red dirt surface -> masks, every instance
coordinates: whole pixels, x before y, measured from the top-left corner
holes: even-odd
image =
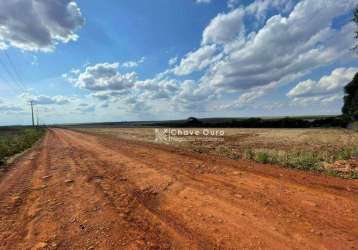
[[[22,156],[0,180],[0,249],[358,249],[358,180],[346,180],[244,161],[237,161],[211,156],[197,154],[174,147],[102,137],[61,129],[50,129],[41,143]]]

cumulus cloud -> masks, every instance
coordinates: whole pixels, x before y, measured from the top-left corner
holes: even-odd
[[[292,9],[294,5],[294,0],[257,0],[253,2],[249,5],[245,7],[241,7],[234,9],[234,7],[238,4],[238,0],[228,0],[228,7],[233,10],[227,13],[221,13],[211,20],[210,24],[204,29],[202,40],[202,44],[208,44],[212,43],[223,44],[227,43],[237,38],[239,34],[243,35],[245,32],[245,18],[248,16],[254,16],[258,21],[263,19],[267,17],[267,11],[279,10],[283,13],[285,13]]]
[[[212,43],[223,44],[233,40],[233,39],[237,37],[240,32],[244,32],[245,28],[243,20],[245,13],[244,9],[239,8],[234,10],[233,10],[228,13],[224,14],[222,13],[216,16],[205,29],[203,33],[202,44],[210,44]]]
[[[317,81],[316,81],[310,79],[300,82],[292,89],[287,93],[287,96],[292,97],[299,97],[320,96],[340,92],[342,93],[344,87],[347,83],[351,81],[354,75],[358,72],[358,68],[338,68],[332,71],[330,75],[324,76]]]
[[[83,72],[79,71],[73,71],[68,74],[65,74],[63,77],[78,87],[92,91],[116,90],[115,91],[131,88],[134,84],[137,78],[137,73],[133,72],[122,74],[118,72],[119,64],[117,63],[102,63],[91,66],[87,66]]]
[[[135,89],[145,97],[151,99],[157,99],[168,98],[172,96],[178,90],[178,86],[179,82],[177,80],[173,79],[168,79],[166,78],[162,79],[158,77],[156,77],[156,78],[144,80],[145,81],[138,81],[135,85]]]
[[[216,61],[220,58],[220,55],[216,55],[217,49],[215,45],[209,45],[200,48],[194,52],[190,52],[183,58],[178,66],[174,68],[174,73],[177,75],[186,75],[190,74],[195,71],[203,70],[211,64]]]
[[[236,39],[224,44],[226,56],[215,64],[211,66],[207,74],[206,80],[210,81],[211,85],[221,88],[243,90],[275,83],[294,79],[294,76],[300,76],[308,72],[317,67],[324,66],[345,56],[350,52],[348,49],[353,43],[352,33],[354,29],[353,24],[348,24],[344,26],[339,30],[333,29],[331,26],[332,19],[349,11],[352,6],[352,1],[346,0],[341,1],[325,0],[308,0],[298,3],[288,17],[284,17],[280,15],[276,15],[270,18],[262,28],[256,33],[251,33],[246,37],[244,41]],[[233,34],[238,33],[235,27]]]
[[[331,0],[319,0],[289,1],[277,0],[269,1],[257,0],[247,6],[234,9],[226,13],[221,13],[212,20],[203,32],[201,46],[196,50],[188,53],[172,71],[176,75],[180,76],[189,75],[196,71],[203,71],[204,75],[194,84],[188,84],[196,87],[187,92],[188,87],[180,86],[174,97],[175,101],[189,107],[193,107],[199,102],[203,103],[210,97],[220,97],[219,94],[240,93],[236,101],[225,106],[228,107],[242,107],[265,95],[282,84],[288,83],[311,72],[313,69],[325,66],[343,59],[351,58],[349,49],[354,44],[353,35],[355,26],[351,23],[333,28],[332,23],[335,18],[347,14],[354,6],[354,0],[335,1]],[[254,18],[258,22],[265,21],[262,26],[254,24],[246,27],[245,23]],[[280,12],[268,18],[267,14]]]
[[[267,16],[267,12],[270,11],[279,11],[282,13],[289,13],[297,2],[299,1],[295,0],[268,0],[270,1],[264,0],[257,0],[248,5],[245,9],[248,15],[254,15],[258,21],[263,19]]]
[[[210,110],[210,108],[208,105],[208,100],[214,99],[215,93],[210,88],[199,86],[197,82],[193,80],[185,80],[179,83],[179,87],[172,99],[171,107],[175,110],[180,111],[198,111],[198,112]]]
[[[180,76],[192,74],[193,72],[206,70],[202,82],[213,88],[230,90],[245,91],[268,85],[277,85],[291,81],[308,73],[315,68],[324,66],[345,57],[349,58],[350,51],[348,50],[354,43],[352,35],[354,31],[354,25],[349,23],[337,29],[332,27],[333,19],[350,11],[354,5],[353,0],[336,1],[332,0],[306,0],[294,5],[295,1],[285,1],[281,0],[267,1],[256,0],[250,5],[232,10],[227,13],[222,13],[216,16],[203,31],[201,48],[187,54],[173,70],[174,74]],[[270,17],[263,26],[256,31],[246,32],[245,21],[250,14],[260,18],[271,10],[282,9],[283,13],[293,10],[287,17],[280,14]]]
[[[71,0],[2,0],[0,11],[0,48],[4,48],[10,46],[29,51],[52,51],[58,43],[65,43],[78,40],[78,35],[74,32],[84,25],[84,19],[76,2]]]

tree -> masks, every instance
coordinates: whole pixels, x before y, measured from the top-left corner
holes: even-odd
[[[342,109],[342,113],[343,113],[345,117],[351,120],[358,120],[358,73],[356,73],[356,74],[351,82],[346,85],[344,89],[345,91],[344,101],[344,105]],[[355,32],[355,39],[357,39],[358,40],[358,6],[357,6],[353,13],[353,21],[357,26],[357,28]],[[355,47],[354,48],[355,51],[358,51],[358,41]]]
[[[194,117],[189,117],[186,122],[186,125],[190,125],[194,126],[201,125],[202,123],[201,121]]]
[[[344,89],[346,94],[344,98],[344,105],[342,109],[342,113],[348,118],[354,120],[358,120],[358,73],[356,73],[356,74],[351,82],[346,85]]]

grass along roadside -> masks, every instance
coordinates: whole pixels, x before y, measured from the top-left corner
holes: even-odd
[[[338,150],[334,153],[325,151],[318,152],[299,150],[301,151],[282,151],[263,149],[247,149],[244,151],[243,158],[265,164],[275,164],[291,168],[302,170],[308,170],[312,171],[323,172],[329,175],[342,177],[345,178],[358,179],[358,169],[349,169],[349,161],[357,161],[358,157],[358,146],[353,146],[351,147],[344,147]]]
[[[219,145],[213,153],[233,159],[241,159],[252,160],[259,163],[266,164],[273,164],[295,169],[309,171],[322,172],[332,176],[353,179],[358,179],[358,146],[345,146],[334,151],[327,151],[323,150],[319,151],[298,150],[296,149],[284,150],[261,148],[246,148],[239,151],[231,149],[231,148],[224,145]],[[195,148],[196,152],[202,153],[202,150]]]
[[[0,133],[0,167],[6,165],[8,158],[25,150],[29,148],[38,140],[44,135],[45,129],[24,128],[18,130],[14,133]]]

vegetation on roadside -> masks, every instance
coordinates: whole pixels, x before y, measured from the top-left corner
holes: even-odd
[[[288,151],[288,152],[273,150],[258,149],[254,150],[250,149],[245,150],[243,157],[245,159],[254,160],[257,162],[265,164],[277,164],[286,167],[303,170],[308,170],[312,171],[325,172],[330,175],[343,177],[346,178],[358,178],[358,171],[349,171],[345,172],[333,169],[326,168],[324,164],[333,164],[338,161],[344,161],[358,158],[358,146],[353,146],[351,147],[344,147],[338,150],[333,154],[326,151],[317,152],[300,150],[302,151]]]
[[[22,128],[11,131],[11,133],[5,132],[0,131],[0,166],[6,164],[6,159],[31,147],[36,141],[42,137],[45,131],[44,129]]]

